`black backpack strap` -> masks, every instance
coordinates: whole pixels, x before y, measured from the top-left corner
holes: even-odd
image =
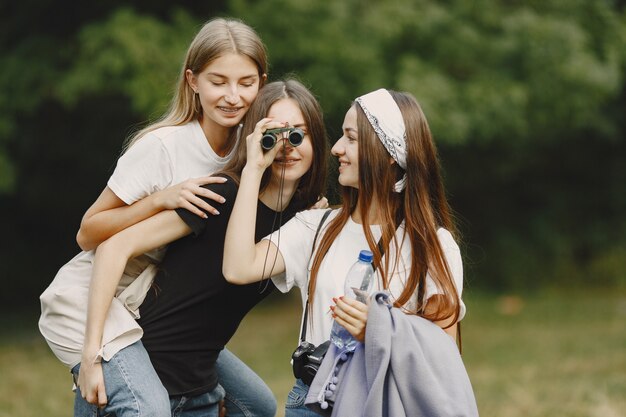
[[[310,259],[312,258],[319,233],[323,225],[328,217],[332,211],[331,209],[327,209],[321,219],[316,231],[313,242],[311,252]],[[307,300],[305,306],[305,310],[301,329],[300,336],[300,340],[304,342],[306,335],[306,324],[308,316],[308,303],[309,305],[308,296],[308,286],[307,289]]]

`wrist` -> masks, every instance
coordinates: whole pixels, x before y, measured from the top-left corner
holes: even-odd
[[[94,351],[93,353],[89,352],[83,352],[82,356],[81,357],[81,366],[91,366],[96,364],[100,364],[102,360],[102,358],[98,351]]]
[[[164,210],[166,208],[164,200],[161,198],[162,190],[161,191],[157,191],[150,195],[145,198],[145,199],[149,201],[152,208],[152,211],[157,212]]]
[[[257,180],[260,182],[261,179],[265,170],[265,169],[257,166],[251,165],[253,166],[247,165],[242,170],[241,178],[245,178],[251,180]]]

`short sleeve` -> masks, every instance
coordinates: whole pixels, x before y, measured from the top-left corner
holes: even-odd
[[[122,200],[129,205],[155,192],[163,189],[171,185],[172,177],[172,165],[168,152],[159,138],[149,133],[130,147],[119,159],[114,172],[106,185]]]
[[[294,286],[301,288],[306,288],[308,283],[308,277],[314,237],[326,209],[313,209],[298,213],[288,222],[279,229],[266,238],[277,246],[283,258],[285,265],[285,273],[271,278],[275,285],[281,292],[287,292]],[[330,220],[330,216],[326,221],[318,238],[318,244],[324,231]]]
[[[466,311],[466,307],[462,300],[463,282],[463,267],[461,254],[458,246],[451,234],[447,229],[440,228],[437,233],[448,267],[452,275],[460,301],[460,309],[459,322],[464,316]],[[426,283],[425,300],[436,294],[441,294],[430,274],[427,274]]]
[[[228,222],[234,205],[238,188],[234,180],[227,176],[223,175],[217,175],[227,178],[226,183],[205,184],[203,187],[220,195],[225,198],[225,203],[219,203],[214,200],[209,199],[205,197],[200,197],[205,201],[214,207],[221,213],[217,215],[203,211],[207,214],[207,218],[202,218],[186,209],[182,208],[176,209],[176,212],[187,225],[191,228],[194,235],[197,236],[204,232],[211,222],[220,221]]]

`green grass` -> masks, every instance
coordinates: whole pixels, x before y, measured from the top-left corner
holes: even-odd
[[[626,416],[626,293],[614,291],[598,292],[556,292],[524,297],[504,297],[468,292],[464,295],[469,311],[463,323],[463,356],[476,396],[481,417],[515,417],[520,416],[611,417]],[[71,416],[72,404],[71,381],[68,371],[53,357],[44,341],[36,331],[35,320],[9,318],[5,316],[0,336],[0,417]],[[264,303],[246,318],[228,347],[257,371],[273,389],[279,403],[279,416],[283,415],[284,400],[293,382],[289,361],[290,355],[297,342],[300,316],[299,296],[297,292],[289,296],[275,297],[272,303]]]

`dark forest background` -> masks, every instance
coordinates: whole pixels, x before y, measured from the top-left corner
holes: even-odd
[[[626,17],[624,1],[590,0],[491,0],[461,1],[408,0],[378,1],[241,0],[200,2],[119,1],[67,3],[45,0],[0,3],[0,252],[1,278],[0,309],[37,308],[39,294],[53,278],[57,269],[80,250],[74,240],[82,215],[104,187],[127,135],[164,113],[188,45],[202,23],[216,15],[238,17],[258,30],[270,51],[270,81],[294,73],[318,95],[324,109],[330,138],[337,139],[344,114],[353,98],[377,87],[411,91],[424,107],[440,151],[450,201],[457,214],[463,241],[468,287],[500,293],[576,287],[626,288]]]

